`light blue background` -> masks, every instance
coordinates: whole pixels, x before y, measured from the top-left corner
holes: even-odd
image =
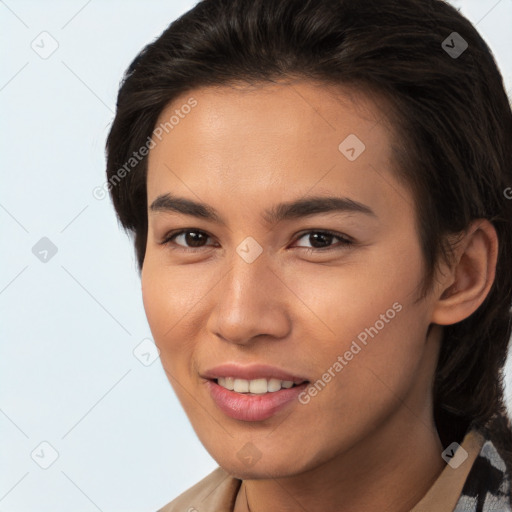
[[[36,512],[154,511],[218,466],[197,439],[170,386],[158,360],[146,367],[133,355],[134,348],[151,335],[144,314],[132,244],[118,225],[109,199],[95,200],[91,191],[104,183],[104,144],[113,115],[118,85],[124,71],[141,48],[160,34],[173,19],[193,6],[194,2],[172,0],[147,2],[124,0],[0,1],[3,62],[0,71],[0,103],[2,111],[0,217],[3,245],[0,273],[1,340],[0,353],[0,512]],[[455,3],[476,25],[493,50],[510,89],[512,82],[512,31],[512,0],[462,0]],[[44,236],[56,245],[58,253],[45,264],[35,257],[31,248]],[[30,47],[44,37],[47,50],[55,39],[59,48],[45,60]],[[46,471],[31,458],[42,464],[50,462],[51,449],[39,444],[46,440],[60,455]],[[508,396],[511,400],[512,374],[509,360]],[[39,36],[44,30],[52,36]]]

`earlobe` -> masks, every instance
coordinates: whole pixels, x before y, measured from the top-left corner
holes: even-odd
[[[484,301],[488,294],[494,281],[496,268],[498,249],[498,238],[494,226],[486,219],[478,219],[472,223],[466,234],[457,245],[454,252],[454,261],[448,272],[443,275],[439,289],[439,297],[434,305],[431,322],[441,325],[449,325],[457,323],[465,319],[475,312]]]

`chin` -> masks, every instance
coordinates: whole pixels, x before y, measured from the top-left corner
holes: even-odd
[[[233,477],[243,480],[254,480],[274,478],[284,478],[296,474],[296,472],[291,470],[290,466],[286,464],[281,464],[277,465],[271,464],[265,464],[260,461],[252,468],[245,467],[244,463],[234,463],[220,466]]]
[[[214,457],[217,463],[228,473],[234,477],[240,479],[253,479],[284,478],[301,473],[307,469],[307,461],[303,460],[299,461],[291,459],[286,453],[280,454],[274,452],[271,457],[266,457],[265,454],[260,452],[260,459],[255,457],[251,460],[245,461],[244,458],[252,450],[247,448],[238,450],[234,457],[226,458],[226,451],[219,457]],[[313,460],[310,465],[314,465]]]

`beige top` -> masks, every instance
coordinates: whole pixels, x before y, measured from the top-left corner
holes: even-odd
[[[180,495],[171,502],[157,512],[232,512],[242,480],[232,477],[219,466],[203,479]],[[475,431],[471,431],[466,434],[461,445],[468,453],[468,459],[455,470],[447,465],[421,500],[410,512],[453,512],[471,468],[484,442],[484,438]]]

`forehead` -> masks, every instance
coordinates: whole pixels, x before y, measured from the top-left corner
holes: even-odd
[[[148,201],[164,192],[173,191],[212,197],[213,192],[218,199],[243,196],[249,203],[277,197],[281,200],[312,192],[319,194],[337,192],[360,201],[384,204],[401,187],[394,178],[391,149],[392,135],[385,121],[382,107],[356,90],[303,81],[294,83],[277,83],[248,86],[239,85],[200,88],[179,96],[162,111],[156,126],[163,128],[159,137],[152,136],[155,144],[150,152],[148,166]]]
[[[257,85],[237,84],[200,88],[176,97],[161,113],[157,123],[167,133],[172,131],[177,138],[185,130],[187,139],[192,133],[205,142],[215,142],[218,147],[228,147],[234,136],[237,143],[242,139],[247,147],[252,142],[266,142],[280,138],[289,142],[306,140],[311,142],[306,149],[311,149],[314,142],[328,134],[333,135],[335,140],[344,134],[357,131],[371,143],[383,133],[378,129],[370,139],[370,133],[376,125],[387,131],[383,114],[384,100],[377,103],[364,94],[353,89],[310,81],[299,81],[292,83],[262,83]],[[193,99],[196,105],[192,108],[187,107]]]

